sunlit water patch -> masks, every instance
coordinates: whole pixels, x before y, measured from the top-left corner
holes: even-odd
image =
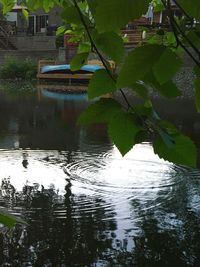
[[[63,151],[19,150],[15,150],[11,151],[1,150],[0,155],[0,159],[1,179],[7,180],[14,187],[17,192],[21,192],[26,188],[30,187],[34,190],[39,192],[52,189],[63,199],[58,205],[54,205],[53,212],[56,217],[62,219],[66,218],[67,214],[67,208],[63,201],[72,198],[70,216],[77,219],[83,216],[89,216],[103,209],[105,214],[102,220],[109,221],[115,219],[117,224],[117,232],[120,234],[119,239],[127,231],[133,235],[140,229],[140,221],[144,214],[160,210],[174,198],[174,191],[185,184],[186,179],[185,175],[189,173],[187,168],[177,167],[172,164],[160,159],[153,152],[151,145],[147,143],[141,145],[137,145],[123,158],[115,147],[109,146],[106,151],[98,152],[98,145],[94,146],[90,151],[92,144],[88,145],[88,152],[83,151],[67,152]],[[198,210],[199,199],[197,190],[192,187],[192,198],[190,195],[188,206],[192,209]],[[4,189],[1,196],[5,195]],[[195,175],[200,175],[197,171]]]

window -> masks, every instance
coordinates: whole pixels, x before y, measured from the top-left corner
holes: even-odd
[[[48,15],[38,15],[40,16],[36,16],[36,32],[41,32],[41,28],[47,28],[48,24]]]

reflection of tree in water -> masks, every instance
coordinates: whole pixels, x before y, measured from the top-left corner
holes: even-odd
[[[4,180],[1,192],[1,202],[11,203],[8,206],[23,207],[21,212],[25,217],[30,226],[17,226],[14,231],[4,231],[4,236],[0,235],[0,265],[4,263],[10,264],[10,266],[34,266],[38,267],[49,266],[62,266],[73,267],[77,266],[134,267],[165,267],[172,266],[181,267],[192,266],[196,267],[200,265],[200,220],[198,212],[191,208],[192,198],[200,193],[199,181],[186,179],[175,185],[169,193],[167,198],[160,200],[160,207],[156,206],[149,210],[144,208],[139,199],[132,200],[132,204],[133,210],[138,212],[139,219],[137,224],[139,231],[133,238],[134,244],[132,252],[127,248],[126,239],[122,240],[117,240],[116,233],[117,227],[112,207],[109,211],[105,209],[106,204],[103,200],[95,197],[93,199],[83,195],[76,196],[72,194],[71,187],[70,178],[66,178],[65,196],[60,196],[53,186],[47,189],[37,184],[30,186],[25,185],[22,192],[15,192],[8,178]],[[83,210],[85,202],[92,208],[91,212]],[[158,198],[164,197],[165,191],[162,196],[158,194]]]
[[[10,264],[9,266],[61,266],[61,264],[66,264],[63,266],[91,266],[106,249],[111,246],[112,240],[106,237],[110,233],[106,233],[106,230],[111,231],[116,229],[116,225],[113,218],[114,214],[111,212],[109,213],[110,219],[104,222],[103,219],[106,219],[106,213],[103,207],[104,202],[99,199],[94,199],[92,204],[94,207],[94,212],[85,214],[75,202],[82,202],[83,196],[77,197],[73,196],[71,192],[71,187],[70,180],[67,180],[66,193],[64,197],[59,196],[53,186],[48,189],[38,185],[30,186],[25,185],[21,193],[16,193],[17,198],[12,199],[12,204],[17,207],[23,203],[23,207],[21,212],[29,223],[28,227],[17,225],[14,230],[5,231],[3,240],[0,239],[1,254],[3,255],[4,264]],[[4,184],[4,194],[8,200],[9,193],[5,193],[7,188]],[[8,191],[12,185],[6,180]],[[4,243],[4,249],[2,253],[1,243]]]
[[[147,266],[152,267],[163,267],[174,266],[178,267],[193,266],[195,267],[200,266],[200,220],[199,211],[192,210],[191,205],[191,198],[196,197],[194,192],[197,188],[196,194],[200,194],[200,183],[196,184],[196,180],[192,181],[189,177],[185,177],[180,183],[173,187],[167,199],[161,205],[150,210],[142,210],[139,206],[139,199],[136,203],[132,203],[135,208],[136,205],[140,217],[143,218],[140,222],[141,234],[134,238],[135,245],[134,254],[135,262],[136,266],[141,267]]]

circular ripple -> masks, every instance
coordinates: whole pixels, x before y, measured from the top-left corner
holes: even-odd
[[[104,200],[104,203],[101,203],[100,207],[112,210],[113,207],[119,218],[131,218],[126,214],[130,215],[130,211],[134,206],[144,210],[156,208],[172,198],[172,190],[182,182],[185,177],[185,173],[189,170],[169,163],[159,159],[153,152],[152,147],[148,144],[143,144],[135,147],[126,157],[122,158],[119,154],[116,149],[114,149],[108,153],[104,152],[97,157],[88,153],[79,151],[73,155],[73,162],[64,166],[64,172],[70,177],[72,184],[72,192],[76,195],[87,195],[87,198],[97,197]],[[83,200],[78,204],[83,206],[82,210],[87,213],[98,208],[94,205]]]

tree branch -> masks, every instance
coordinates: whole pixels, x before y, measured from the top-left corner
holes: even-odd
[[[111,79],[116,83],[116,81],[107,65],[106,61],[102,55],[99,51],[94,41],[93,40],[87,25],[85,21],[82,13],[80,9],[76,0],[72,0],[78,12],[82,23],[85,29],[91,44],[94,49],[102,62],[102,63]],[[120,91],[128,107],[128,109],[132,108],[132,107],[127,98],[125,94],[121,88]]]
[[[161,0],[166,9],[169,11],[169,16],[170,24],[176,39],[177,45],[177,46],[180,45],[184,50],[196,64],[200,67],[200,63],[194,56],[190,51],[183,43],[180,39],[179,36],[180,33],[183,38],[184,38],[197,54],[199,57],[200,59],[200,52],[198,49],[192,42],[185,34],[174,18],[174,16],[172,12],[171,5],[170,1],[168,0],[167,1],[167,6],[166,3],[164,0]]]

